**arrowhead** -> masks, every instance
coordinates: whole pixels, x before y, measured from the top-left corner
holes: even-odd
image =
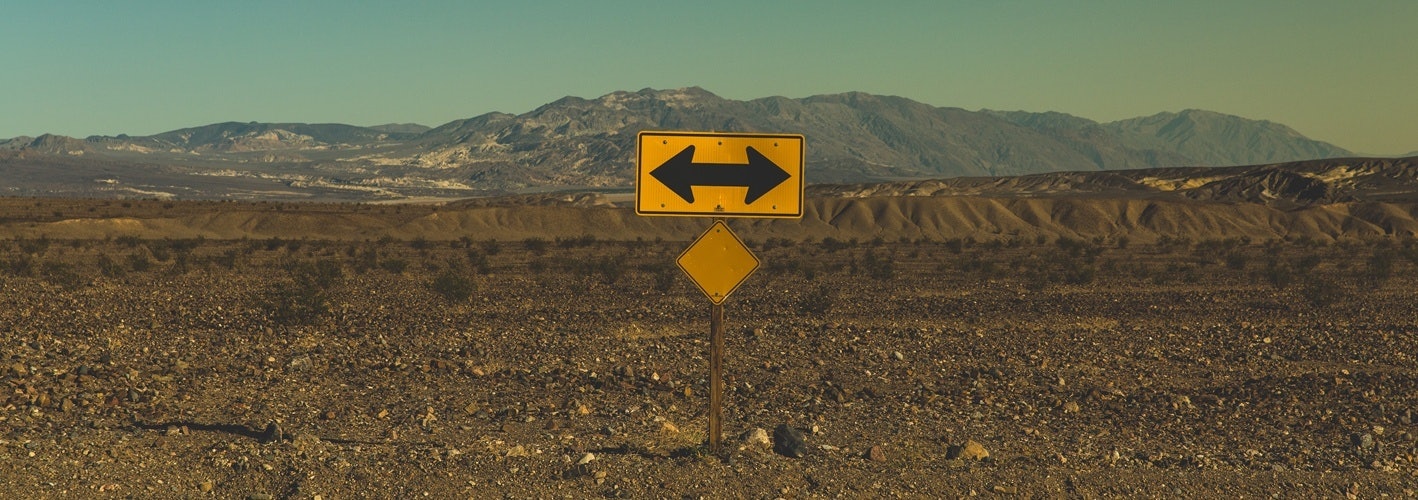
[[[655,178],[688,203],[694,203],[694,198],[692,187],[693,179],[693,159],[695,146],[690,145],[649,173]]]
[[[748,189],[744,204],[751,204],[791,177],[792,175],[750,146],[746,150],[749,161],[748,170]]]

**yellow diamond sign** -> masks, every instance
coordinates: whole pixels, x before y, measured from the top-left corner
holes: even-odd
[[[676,261],[679,266],[715,305],[721,304],[761,263],[723,221],[715,221],[713,225],[686,249]]]

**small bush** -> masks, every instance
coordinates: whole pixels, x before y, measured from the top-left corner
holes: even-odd
[[[146,254],[140,251],[132,254],[128,254],[127,261],[130,270],[134,272],[146,272],[151,270],[154,264],[153,261],[148,258]]]
[[[62,288],[69,290],[76,289],[84,283],[83,278],[68,265],[56,262],[46,262],[43,266],[43,273],[45,280]]]
[[[111,278],[117,278],[122,276],[127,273],[127,269],[106,254],[100,254],[97,260],[97,264],[102,275]]]
[[[28,255],[20,255],[4,263],[4,268],[11,276],[20,277],[33,276],[35,271],[36,265],[34,259]]]
[[[230,249],[217,256],[212,258],[212,261],[219,266],[229,270],[234,270],[237,266],[238,259],[240,255],[239,251],[235,249]]]
[[[1239,251],[1234,251],[1226,255],[1225,260],[1225,264],[1227,268],[1232,270],[1241,271],[1245,269],[1248,259],[1246,255]]]
[[[165,262],[172,259],[172,254],[168,246],[159,244],[152,244],[149,250],[153,258],[160,262]]]
[[[408,261],[401,259],[387,259],[380,262],[379,267],[388,272],[394,274],[402,274],[408,268]]]
[[[455,303],[466,302],[476,290],[474,282],[462,274],[453,269],[448,269],[437,276],[429,286],[432,290],[450,302]]]
[[[1394,271],[1397,261],[1398,254],[1390,248],[1383,248],[1375,251],[1367,261],[1364,276],[1365,280],[1371,287],[1376,288],[1380,287],[1390,279]]]
[[[1301,296],[1312,306],[1318,308],[1325,308],[1341,302],[1347,295],[1347,291],[1342,288],[1338,283],[1315,277],[1306,278],[1300,289]]]
[[[41,236],[40,238],[32,240],[24,239],[17,239],[17,244],[23,253],[34,255],[43,253],[49,248],[51,241],[45,236]]]
[[[868,251],[863,257],[861,267],[868,275],[874,279],[881,281],[889,281],[894,278],[895,274],[894,263],[891,259],[878,257],[873,251]]]
[[[472,268],[480,274],[486,275],[492,273],[492,267],[488,255],[475,249],[471,249],[467,251],[467,259]]]
[[[1295,278],[1294,273],[1289,266],[1274,261],[1270,261],[1261,273],[1263,278],[1271,284],[1276,290],[1282,290],[1292,284]]]
[[[536,237],[530,237],[523,240],[522,244],[524,249],[538,256],[544,255],[548,247],[549,243],[544,239]]]
[[[805,295],[800,301],[798,305],[798,310],[801,314],[820,317],[826,314],[834,307],[836,299],[836,292],[834,288],[826,285],[822,285],[817,287],[811,292]]]

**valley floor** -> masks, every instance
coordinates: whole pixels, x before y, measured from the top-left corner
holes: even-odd
[[[0,489],[33,497],[591,497],[950,497],[978,495],[1204,497],[1413,497],[1418,486],[1418,309],[1418,249],[1412,240],[1251,242],[1171,240],[1147,245],[1114,241],[863,241],[769,239],[749,242],[764,264],[727,303],[726,451],[719,457],[706,452],[708,302],[672,264],[684,242],[573,239],[320,241],[292,239],[118,239],[0,239]],[[755,427],[771,432],[781,423],[805,429],[808,456],[789,459],[741,436]],[[958,453],[969,440],[984,446],[987,458]]]

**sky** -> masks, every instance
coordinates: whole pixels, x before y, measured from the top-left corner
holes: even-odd
[[[1391,155],[1418,151],[1418,39],[1413,35],[1418,3],[1410,0],[1291,1],[859,1],[441,1],[45,1],[7,0],[0,10],[0,138],[24,135],[144,135],[226,121],[375,124],[412,122],[433,126],[494,111],[523,113],[567,95],[594,98],[614,91],[699,86],[726,98],[797,97],[855,91],[901,96],[940,107],[1063,112],[1103,122],[1192,107],[1286,124],[1307,136],[1365,154]]]

